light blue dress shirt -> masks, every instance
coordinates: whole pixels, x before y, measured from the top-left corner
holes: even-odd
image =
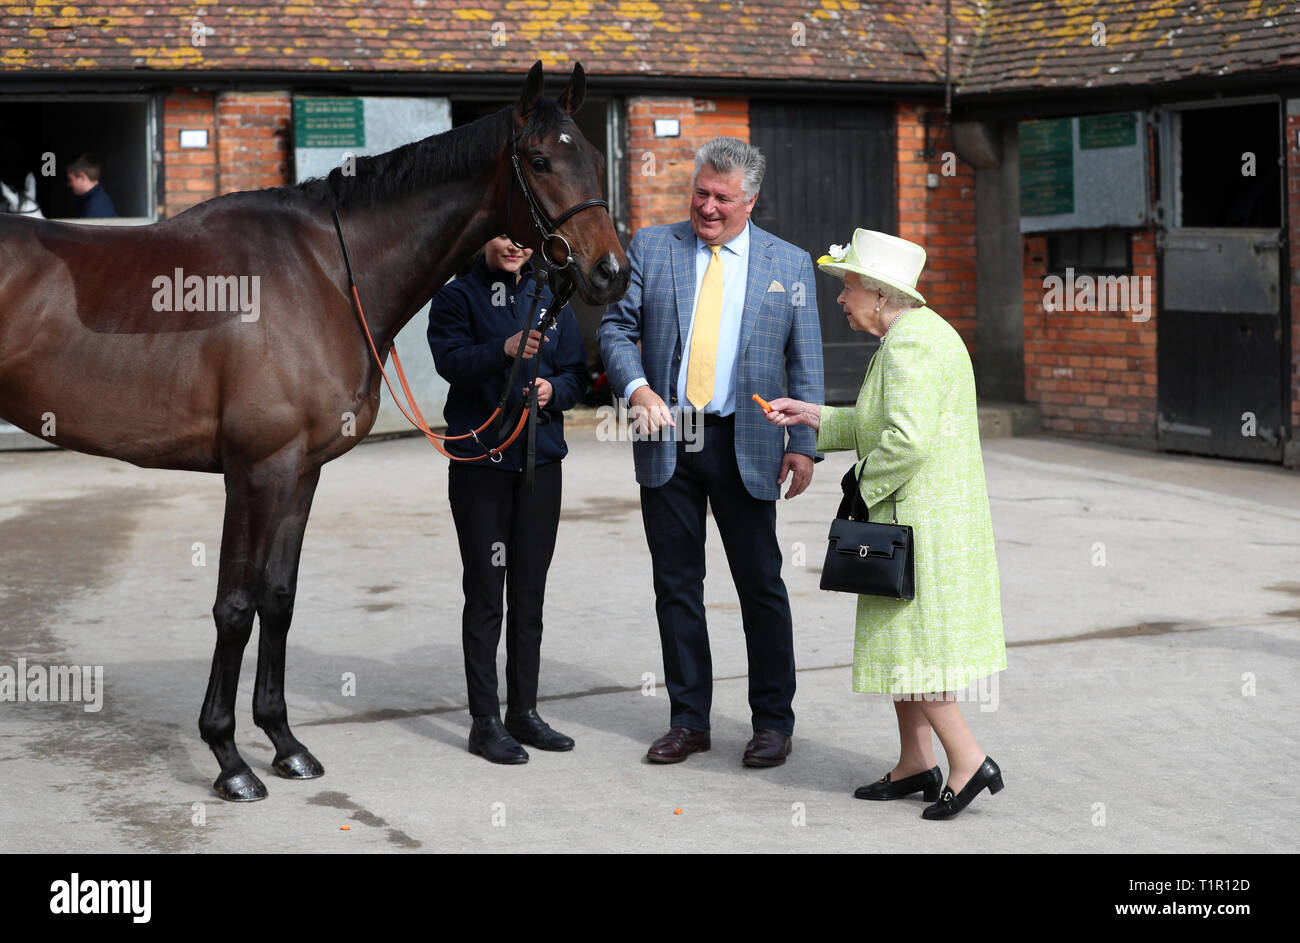
[[[723,296],[716,357],[713,396],[702,411],[726,416],[735,412],[735,393],[740,331],[747,285],[750,224],[747,220],[745,228],[722,247],[718,255],[723,267]],[[690,344],[694,328],[695,312],[693,312],[683,351],[676,392],[678,403],[684,411],[694,410],[686,397],[686,390],[690,358]],[[696,236],[696,265],[695,306],[698,311],[703,278],[713,254],[708,244]],[[643,376],[629,382],[623,395],[627,400],[638,387],[648,384]]]

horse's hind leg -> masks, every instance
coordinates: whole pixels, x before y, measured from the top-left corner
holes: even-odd
[[[210,678],[199,721],[200,732],[222,768],[213,788],[221,798],[233,801],[250,801],[265,798],[267,789],[239,754],[234,743],[235,723],[234,708],[243,653],[250,636],[257,603],[258,586],[279,521],[289,505],[297,479],[296,470],[277,472],[267,469],[255,469],[250,473],[226,473],[227,495],[217,596],[213,610],[217,636]]]
[[[304,475],[299,481],[291,502],[275,534],[259,590],[257,605],[259,620],[259,652],[253,706],[254,722],[266,732],[276,748],[273,769],[284,778],[309,779],[324,775],[323,767],[291,732],[287,719],[284,683],[287,635],[293,616],[299,563],[303,537],[319,475],[318,468]]]

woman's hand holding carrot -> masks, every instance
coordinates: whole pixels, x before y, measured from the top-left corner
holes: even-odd
[[[768,421],[779,426],[789,426],[801,424],[807,425],[815,430],[819,429],[821,405],[780,397],[772,400],[767,405],[771,408],[763,414]]]

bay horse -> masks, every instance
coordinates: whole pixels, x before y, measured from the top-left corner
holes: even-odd
[[[260,629],[252,719],[275,744],[274,772],[288,779],[322,776],[324,768],[289,729],[284,692],[286,639],[294,608],[301,545],[321,466],[351,450],[372,428],[380,402],[381,375],[351,301],[342,232],[373,341],[386,361],[397,333],[486,241],[504,232],[552,259],[586,302],[605,305],[623,297],[631,272],[601,194],[604,160],[572,121],[585,96],[585,74],[577,63],[557,100],[544,98],[541,61],[529,71],[519,100],[494,114],[295,185],[222,195],[160,222],[140,227],[93,227],[0,215],[0,418],[65,448],[126,461],[139,466],[223,474],[226,498],[214,618],[217,639],[198,730],[222,769],[213,789],[231,802],[262,799],[268,791],[236,750],[234,707],[240,666],[256,614]]]

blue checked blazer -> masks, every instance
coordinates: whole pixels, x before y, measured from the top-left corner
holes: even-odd
[[[739,338],[740,353],[737,361],[735,445],[738,468],[748,492],[758,500],[775,500],[781,495],[777,481],[784,451],[795,452],[817,459],[814,430],[801,424],[787,430],[768,422],[751,396],[756,393],[768,400],[783,395],[818,404],[824,401],[823,356],[812,259],[806,252],[751,224],[746,293]],[[676,392],[682,352],[695,307],[696,236],[688,220],[639,230],[626,248],[632,274],[626,295],[607,309],[598,332],[602,355],[615,396],[621,396],[628,383],[641,375],[670,408],[681,427]],[[649,488],[666,484],[675,470],[677,451],[674,434],[633,443],[637,482]]]

